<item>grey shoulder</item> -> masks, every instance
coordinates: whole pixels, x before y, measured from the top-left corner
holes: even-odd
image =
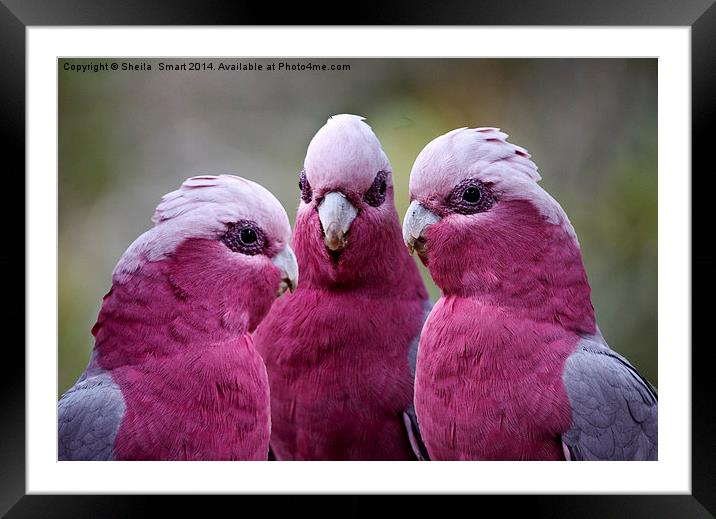
[[[403,414],[404,425],[410,442],[411,447],[418,460],[429,460],[427,450],[422,439],[414,406],[412,403]],[[421,332],[418,332],[412,341],[408,353],[408,361],[411,377],[415,378],[417,355]],[[433,307],[433,304],[428,297],[424,302],[422,309],[422,324],[424,324]]]
[[[428,461],[430,460],[428,452],[421,435],[414,406],[411,404],[407,410],[403,414],[403,422],[408,438],[410,446],[418,461]]]
[[[102,371],[83,374],[79,381],[61,397],[58,403],[58,460],[109,460],[114,459],[113,447],[115,438],[125,411],[125,403],[121,390],[109,373]]]
[[[658,400],[656,390],[625,358],[609,348],[601,335],[582,338],[564,365],[563,380],[572,409],[572,422],[569,430],[563,434],[562,439],[566,456],[575,460],[657,460],[658,440]]]
[[[420,331],[413,339],[410,345],[408,356],[408,363],[410,368],[411,376],[414,380],[415,376],[417,358],[417,354],[421,333]],[[433,307],[433,304],[429,298],[424,301],[422,309],[422,324],[424,324]],[[422,325],[421,330],[422,332]]]

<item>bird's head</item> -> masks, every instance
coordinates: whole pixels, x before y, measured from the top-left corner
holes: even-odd
[[[582,271],[581,258],[574,230],[560,205],[537,184],[541,178],[527,150],[506,141],[507,135],[495,128],[455,129],[431,141],[416,158],[410,177],[411,204],[404,219],[403,238],[410,251],[415,250],[429,269],[437,285],[446,293],[465,293],[511,291],[505,284],[544,276],[545,280],[555,274],[554,269],[565,268],[559,262],[566,261]]]
[[[380,229],[389,229],[393,221],[399,227],[393,199],[393,185],[391,167],[378,139],[362,117],[346,114],[332,116],[310,141],[298,182],[301,198],[296,225],[297,247],[302,247],[299,256],[310,256],[312,267],[337,282],[343,277],[366,275],[372,261],[385,245],[381,241],[390,239],[389,230],[382,233]]]
[[[274,299],[288,289],[294,290],[298,281],[298,268],[295,256],[288,243],[291,231],[287,215],[280,203],[270,192],[258,184],[233,175],[207,175],[188,178],[180,188],[163,196],[152,218],[155,225],[132,244],[115,268],[113,278],[115,282],[124,282],[149,263],[163,262],[169,281],[181,298],[203,306],[215,306],[226,326],[242,326],[252,331],[268,311]]]

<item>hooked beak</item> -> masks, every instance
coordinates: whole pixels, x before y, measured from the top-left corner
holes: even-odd
[[[346,236],[354,219],[358,213],[357,209],[353,206],[343,194],[339,192],[328,192],[318,207],[319,218],[324,231],[324,242],[327,248],[334,252],[343,250],[347,244]]]
[[[410,205],[406,213],[403,224],[403,239],[411,255],[416,249],[421,256],[426,252],[424,234],[427,228],[441,219],[439,216],[430,211],[417,201],[413,201]]]
[[[299,275],[296,257],[293,251],[289,245],[287,245],[272,258],[272,262],[281,272],[282,277],[277,292],[277,297],[280,296],[288,290],[292,292],[296,290],[298,282],[298,275]]]

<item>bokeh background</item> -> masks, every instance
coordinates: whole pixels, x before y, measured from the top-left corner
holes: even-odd
[[[178,187],[185,178],[198,174],[234,173],[259,182],[275,193],[293,220],[299,199],[297,180],[308,142],[332,113],[362,114],[377,134],[393,166],[398,214],[402,217],[408,205],[407,181],[413,161],[427,141],[456,127],[497,126],[510,135],[510,141],[529,149],[543,176],[542,186],[563,205],[579,236],[601,332],[612,347],[629,358],[648,379],[657,386],[657,63],[655,59],[491,59],[201,60],[220,62],[349,64],[350,71],[159,71],[159,61],[175,64],[198,60],[59,60],[59,350],[58,395],[72,386],[87,364],[93,343],[90,334],[117,260],[133,240],[151,225],[150,218],[161,195]],[[149,63],[153,70],[81,72],[64,71],[65,61],[72,64],[107,63]],[[434,300],[440,293],[420,266]]]

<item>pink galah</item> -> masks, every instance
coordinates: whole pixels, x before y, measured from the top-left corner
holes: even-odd
[[[289,245],[290,227],[286,213],[278,201],[262,186],[235,176],[196,176],[185,181],[180,189],[163,197],[154,215],[155,226],[138,238],[126,251],[113,272],[111,291],[106,295],[94,329],[95,345],[89,365],[78,381],[59,401],[59,456],[60,460],[267,460],[270,431],[269,388],[265,367],[249,336],[268,311],[276,297],[287,288],[295,288],[298,275],[296,260]]]
[[[299,182],[301,200],[292,241],[301,271],[301,284],[297,291],[277,302],[254,336],[257,346],[266,363],[271,386],[272,418],[271,448],[278,460],[415,460],[420,447],[412,407],[414,357],[417,340],[425,316],[428,297],[416,266],[402,244],[400,225],[393,201],[393,184],[390,164],[373,132],[360,116],[340,115],[330,118],[310,142]]]
[[[430,142],[416,159],[410,178],[411,203],[404,221],[403,231],[407,247],[418,252],[443,294],[425,323],[418,350],[415,389],[415,406],[422,436],[432,460],[551,460],[570,459],[649,460],[657,457],[657,395],[629,362],[608,347],[595,322],[589,286],[575,232],[561,206],[537,184],[541,178],[527,151],[506,141],[507,135],[494,128],[461,129],[450,132]]]

